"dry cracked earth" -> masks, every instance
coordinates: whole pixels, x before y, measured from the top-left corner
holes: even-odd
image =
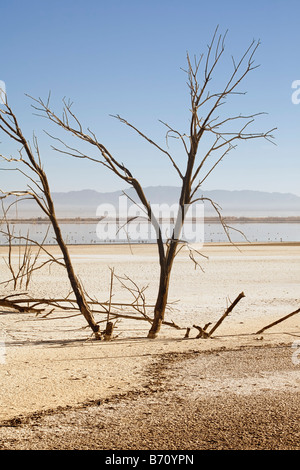
[[[7,450],[146,450],[192,451],[213,450],[300,450],[300,365],[292,363],[292,349],[284,344],[270,347],[246,347],[235,350],[221,350],[210,352],[194,352],[182,354],[171,353],[162,355],[145,372],[143,388],[105,400],[100,397],[96,401],[85,403],[75,408],[68,407],[20,417],[0,424],[0,450]]]

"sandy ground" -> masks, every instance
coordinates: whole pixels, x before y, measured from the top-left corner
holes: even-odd
[[[0,449],[174,449],[299,448],[300,327],[299,314],[257,335],[259,329],[299,308],[300,245],[261,245],[248,246],[209,245],[202,248],[202,253],[209,258],[199,257],[202,269],[195,269],[186,252],[181,252],[175,264],[171,283],[170,302],[177,301],[166,317],[183,328],[179,330],[165,326],[156,340],[147,340],[148,322],[124,320],[117,324],[118,337],[110,342],[94,341],[81,316],[64,318],[65,312],[56,312],[45,319],[2,309],[0,316],[0,425]],[[158,278],[156,246],[133,246],[133,252],[127,247],[75,246],[70,248],[76,270],[89,294],[103,301],[108,299],[111,266],[119,276],[126,274],[141,286],[147,286],[147,301],[154,302]],[[29,290],[37,296],[60,296],[70,292],[64,269],[53,267],[34,276]],[[212,340],[196,339],[197,330],[192,327],[189,339],[183,339],[186,327],[215,323],[241,291],[245,296],[217,330]],[[115,284],[114,302],[128,299],[128,292]],[[8,274],[3,261],[0,271],[0,280],[6,279]],[[7,295],[10,291],[2,285],[1,296]],[[5,255],[5,248],[0,248],[0,256]]]

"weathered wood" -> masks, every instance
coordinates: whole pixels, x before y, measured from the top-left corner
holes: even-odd
[[[199,326],[195,325],[192,326],[197,329],[199,332],[197,336],[196,335],[197,340],[199,338],[207,338],[208,336],[208,334],[206,330],[211,323],[207,323],[203,328]]]
[[[21,313],[40,313],[44,311],[44,309],[38,309],[33,307],[27,306],[21,306],[16,303],[16,302],[8,300],[9,299],[0,299],[0,306],[2,307],[11,308],[16,310]]]
[[[188,327],[186,330],[186,332],[184,338],[185,339],[189,338],[189,336],[191,328]]]
[[[270,328],[278,324],[295,315],[300,312],[300,308],[295,311],[285,316],[270,324],[266,326],[257,332],[256,334],[260,334],[264,332],[265,330]]]
[[[25,297],[26,294],[22,293],[20,294],[12,294],[0,299],[0,306],[13,309],[21,313],[34,313],[37,315],[44,312],[46,314],[41,318],[46,318],[56,309],[67,311],[73,311],[81,313],[78,307],[75,299],[63,298],[57,299],[53,299]],[[120,318],[141,321],[146,321],[150,323],[153,321],[149,316],[144,313],[140,316],[127,311],[126,313],[121,313],[118,308],[124,308],[124,307],[132,309],[139,313],[141,311],[136,308],[135,303],[107,302],[87,301],[88,305],[102,307],[102,310],[93,309],[93,314],[99,314],[106,315],[106,324],[107,322],[107,318],[108,310],[105,306],[116,307],[117,311],[110,309],[110,313],[109,316],[110,320],[115,320]],[[178,329],[183,329],[172,321],[171,322],[163,321],[163,325]],[[39,306],[48,306],[54,308],[48,313],[45,308],[36,308]],[[146,308],[152,307],[154,306],[145,304]],[[71,318],[71,316],[66,317],[60,317],[63,318]]]
[[[242,291],[229,307],[228,307],[224,313],[217,322],[211,329],[209,332],[206,331],[208,327],[212,323],[207,323],[203,328],[199,326],[195,325],[192,326],[197,329],[198,329],[199,333],[196,337],[197,338],[202,338],[206,339],[211,337],[211,336],[221,324],[224,320],[230,313],[237,304],[245,295]]]
[[[109,321],[108,323],[107,321],[106,329],[103,334],[104,336],[104,340],[106,341],[110,341],[112,338],[114,326],[113,322]]]
[[[230,314],[233,309],[242,298],[246,296],[245,295],[244,292],[241,292],[238,296],[226,310],[225,312],[218,321],[215,325],[208,333],[208,337],[211,337],[212,333],[214,333],[218,327],[219,327],[226,317]]]
[[[199,338],[208,338],[208,334],[205,330],[205,328],[199,327],[201,326],[193,325],[194,329],[195,327],[199,332],[197,336],[196,335],[197,340]]]

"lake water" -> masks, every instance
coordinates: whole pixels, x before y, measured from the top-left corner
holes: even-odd
[[[141,224],[133,228],[128,225],[126,229],[127,233],[122,229],[118,233],[115,226],[105,223],[61,223],[61,230],[65,240],[69,244],[83,245],[89,244],[126,243],[129,238],[131,243],[141,243],[154,242],[155,238],[152,233],[151,237],[147,236],[147,229],[146,224]],[[232,242],[246,241],[240,232],[241,230],[250,242],[300,242],[300,223],[240,223],[231,225],[238,231],[233,230],[229,231]],[[221,224],[215,223],[205,223],[198,235],[198,240],[189,240],[208,243],[213,242],[227,242],[228,239]],[[44,223],[23,223],[14,225],[14,236],[26,236],[29,232],[29,237],[38,242],[42,242],[49,226]],[[55,244],[54,231],[50,228],[44,244]],[[6,245],[7,241],[6,237],[0,232],[0,245]],[[23,244],[24,240],[14,240],[14,244]],[[2,226],[2,231],[6,228]]]

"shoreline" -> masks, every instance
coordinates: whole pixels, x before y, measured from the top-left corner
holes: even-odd
[[[270,246],[271,247],[296,247],[300,246],[300,241],[290,241],[274,242],[268,241],[264,242],[262,241],[260,242],[215,242],[195,243],[194,245],[200,247],[208,248],[213,247],[228,247],[237,248],[241,247],[245,248],[266,247]],[[152,247],[157,247],[157,243],[142,243],[138,242],[134,243],[123,243],[97,243],[93,244],[87,243],[86,244],[82,243],[67,243],[67,246],[72,248],[76,247],[81,248],[94,249],[107,247],[108,249],[112,247],[114,248],[117,247],[126,248],[130,249],[130,247],[139,247],[147,249],[147,247],[154,248]],[[45,245],[45,247],[50,248],[59,248],[58,244],[49,244],[51,243]],[[25,245],[19,244],[13,244],[11,249],[16,248],[22,247]],[[0,244],[0,249],[3,248],[8,249],[8,245]],[[28,244],[32,247],[36,245],[32,245]]]
[[[223,219],[228,222],[239,223],[300,223],[300,216],[264,216],[260,217],[232,216],[224,216]],[[110,221],[110,219],[99,218],[89,217],[76,217],[72,218],[62,217],[63,218],[58,217],[57,219],[59,223],[66,224],[77,224],[84,223],[88,224],[93,223],[97,224],[101,221]],[[45,224],[45,223],[49,224],[49,219],[39,217],[33,218],[27,217],[29,218],[17,218],[7,219],[8,223],[22,223]],[[204,221],[207,223],[220,223],[220,217],[209,217],[204,217]],[[121,222],[129,221],[125,218],[121,217],[117,219]],[[115,222],[115,219],[111,219],[111,221]],[[164,219],[165,221],[169,221],[169,219]]]

